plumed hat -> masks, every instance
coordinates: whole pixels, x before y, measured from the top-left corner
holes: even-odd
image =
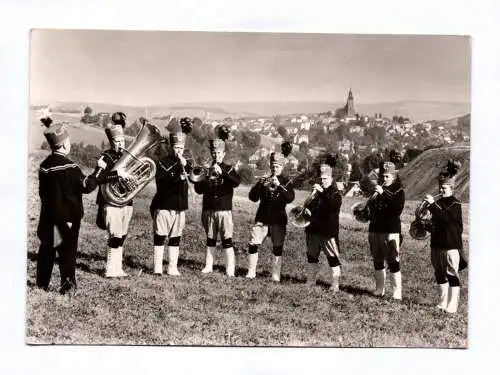
[[[222,125],[215,128],[215,136],[210,139],[209,142],[209,147],[211,152],[216,151],[224,151],[225,149],[225,142],[230,136],[230,130],[226,125]]]
[[[331,177],[333,172],[333,169],[331,165],[325,163],[321,163],[323,164],[320,164],[320,177],[327,176]]]
[[[59,148],[69,138],[69,134],[66,129],[64,125],[60,124],[54,124],[49,127],[44,131],[44,135],[51,149]]]
[[[282,166],[286,163],[285,162],[286,157],[282,153],[274,152],[270,154],[270,164],[277,164]]]
[[[319,167],[320,173],[320,177],[327,176],[331,177],[333,173],[333,171],[337,163],[338,157],[338,155],[328,153],[325,158],[324,156],[324,161],[322,161]]]
[[[454,188],[456,181],[456,176],[458,172],[458,171],[461,167],[461,163],[457,160],[449,159],[444,169],[439,173],[438,178],[439,185],[449,185]]]
[[[192,128],[192,121],[189,117],[185,117],[180,119],[180,121],[181,131],[176,131],[172,132],[169,134],[169,138],[171,146],[178,145],[185,145],[186,139],[188,134],[191,132]]]
[[[390,162],[384,162],[382,168],[382,174],[386,174],[384,173],[390,174],[394,176],[396,173],[396,167],[394,163],[389,161]]]
[[[109,141],[110,142],[122,140],[124,139],[124,131],[122,126],[117,124],[108,124],[105,129],[105,132],[107,137]]]
[[[43,125],[46,129],[44,131],[44,135],[51,149],[55,149],[59,147],[69,138],[69,134],[66,129],[64,125],[60,124],[54,124],[51,115],[49,108],[45,108],[41,110],[40,120]]]
[[[111,119],[112,123],[116,125],[120,125],[123,127],[125,127],[126,115],[122,112],[115,112],[111,117]]]

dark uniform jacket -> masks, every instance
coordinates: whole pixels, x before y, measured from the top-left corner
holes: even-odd
[[[286,205],[294,200],[295,196],[293,188],[287,179],[281,175],[277,177],[281,185],[279,186],[273,191],[266,187],[259,181],[249,192],[249,199],[254,202],[261,200],[256,214],[255,222],[260,222],[266,225],[270,225],[274,224],[285,225],[287,224],[287,217],[285,209]]]
[[[41,201],[41,207],[40,218],[37,232],[40,239],[48,231],[52,231],[55,225],[69,222],[73,223],[80,222],[84,213],[82,201],[82,194],[90,193],[96,188],[98,184],[103,182],[105,178],[114,178],[108,175],[96,178],[94,174],[86,177],[78,166],[64,155],[56,152],[54,152],[41,163],[39,170],[39,194]]]
[[[222,175],[215,179],[209,178],[195,184],[195,191],[199,194],[203,194],[203,199],[202,210],[205,211],[210,210],[219,211],[232,210],[233,189],[237,187],[240,183],[240,177],[231,165],[224,163],[219,164],[222,170]]]
[[[396,178],[390,186],[383,187],[383,193],[377,196],[369,205],[370,214],[369,215],[370,222],[369,227],[369,232],[376,233],[401,233],[401,223],[400,216],[403,210],[405,202],[405,194],[400,179]]]
[[[306,233],[319,234],[335,238],[338,245],[339,227],[339,218],[342,201],[342,196],[334,181],[332,185],[327,188],[314,199],[307,207],[311,212],[311,223],[305,228]]]
[[[461,204],[457,197],[452,196],[450,197],[442,198],[430,205],[429,204],[429,209],[432,214],[431,248],[444,249],[448,250],[455,249],[463,249],[462,236],[463,228]]]
[[[174,156],[167,156],[166,158],[157,162],[156,181],[156,193],[152,201],[150,208],[152,215],[156,209],[183,211],[188,209],[188,184],[187,175],[192,170],[189,161],[183,170],[178,158]]]
[[[118,161],[122,155],[122,153],[118,152],[113,149],[109,149],[104,151],[101,155],[101,157],[107,165],[104,171],[108,173],[108,174],[105,173],[107,176],[111,170],[115,165]],[[97,196],[96,203],[101,206],[110,202],[106,202],[102,193],[102,187],[100,187]],[[131,200],[126,204],[129,206],[133,205],[133,200]],[[99,172],[99,167],[96,167],[95,173]],[[99,175],[103,174],[102,170]],[[102,208],[100,206],[100,211]]]

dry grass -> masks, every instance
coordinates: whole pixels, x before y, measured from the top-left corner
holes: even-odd
[[[312,288],[305,285],[305,247],[303,231],[291,226],[285,244],[282,282],[277,285],[270,281],[270,244],[266,243],[260,251],[258,278],[252,281],[245,279],[247,242],[257,205],[246,199],[248,187],[237,189],[234,206],[235,232],[234,239],[237,262],[237,278],[225,278],[222,252],[218,253],[214,274],[206,276],[199,273],[204,264],[204,236],[200,221],[200,197],[192,194],[185,233],[182,240],[179,266],[181,278],[152,276],[152,224],[148,209],[153,188],[148,188],[135,199],[135,211],[125,249],[125,269],[132,277],[121,280],[108,280],[102,277],[105,264],[106,234],[95,227],[95,193],[85,197],[86,214],[82,225],[77,265],[78,293],[72,300],[59,296],[56,291],[59,278],[57,266],[53,275],[51,292],[45,293],[34,288],[35,265],[38,242],[35,235],[39,205],[37,195],[36,168],[46,153],[37,151],[30,158],[29,226],[27,250],[28,260],[26,340],[30,343],[205,345],[258,346],[411,347],[467,347],[467,320],[468,316],[467,271],[462,274],[464,286],[458,314],[450,316],[435,309],[437,294],[430,263],[428,241],[417,242],[410,238],[407,231],[416,202],[408,202],[403,216],[405,232],[402,261],[404,296],[402,303],[397,303],[388,298],[373,298],[370,293],[373,287],[372,265],[368,249],[366,226],[353,220],[349,210],[355,200],[347,199],[343,203],[340,235],[343,269],[340,294],[334,295],[329,290],[328,266],[322,256],[318,285]],[[309,192],[298,192],[296,202],[301,203]],[[466,233],[465,244],[468,253],[468,237]],[[466,219],[468,207],[464,205]]]

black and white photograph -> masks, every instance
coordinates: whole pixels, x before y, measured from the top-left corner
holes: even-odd
[[[26,344],[348,348],[469,348],[469,256],[471,120],[471,37],[464,35],[355,34],[274,32],[31,29],[29,45],[29,122],[26,271]]]

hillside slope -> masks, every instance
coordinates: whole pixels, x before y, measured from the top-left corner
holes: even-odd
[[[436,178],[440,170],[445,166],[448,159],[453,158],[458,160],[463,164],[457,176],[457,183],[455,189],[455,196],[463,202],[469,202],[470,161],[470,147],[445,147],[441,148],[431,149],[424,152],[407,165],[400,173],[401,178],[404,184],[406,193],[406,199],[413,200],[421,200],[426,194],[430,194],[434,195],[438,194],[437,180]]]

